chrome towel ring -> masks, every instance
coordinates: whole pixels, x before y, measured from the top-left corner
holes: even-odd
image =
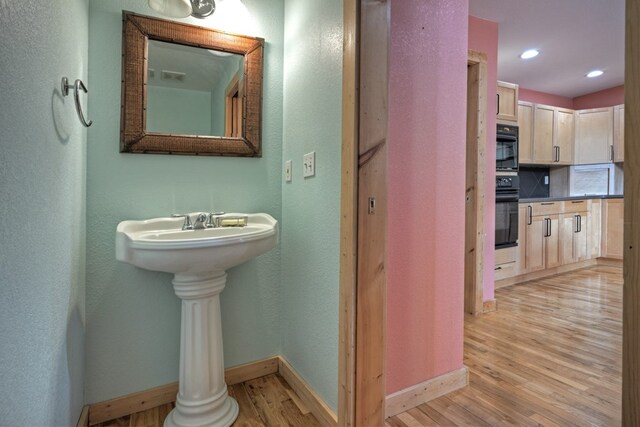
[[[89,127],[93,124],[92,120],[86,121],[83,113],[79,98],[79,94],[80,90],[85,91],[83,92],[88,93],[87,89],[83,82],[79,79],[76,80],[74,85],[72,87],[68,82],[67,77],[63,77],[61,84],[62,96],[68,96],[70,89],[75,91],[74,96],[75,104],[77,113],[80,121],[85,127]]]

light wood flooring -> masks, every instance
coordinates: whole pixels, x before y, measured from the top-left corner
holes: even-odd
[[[470,386],[437,399],[386,420],[389,426],[619,426],[621,422],[622,285],[622,269],[618,267],[598,266],[496,290],[498,311],[478,317],[466,316],[465,321],[465,364],[469,369]]]
[[[316,419],[305,406],[282,377],[278,373],[266,376],[229,387],[229,394],[238,401],[240,412],[238,417],[233,426],[242,427],[270,427],[281,426],[304,427],[319,427],[320,425]],[[96,427],[161,427],[166,417],[174,406],[172,403],[96,425]]]

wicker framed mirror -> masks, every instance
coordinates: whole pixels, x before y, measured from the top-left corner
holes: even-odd
[[[123,37],[120,152],[166,154],[261,157],[262,84],[264,39],[227,33],[211,29],[136,14],[123,11]],[[206,102],[199,103],[185,100],[182,108],[179,99],[187,99],[185,94],[193,92],[192,86],[186,88],[177,96],[175,91],[159,97],[156,92],[177,90],[171,83],[181,84],[185,82],[196,85],[205,83],[194,83],[188,73],[175,70],[187,62],[180,56],[175,66],[158,65],[163,69],[157,70],[149,66],[149,52],[158,50],[191,51],[194,57],[208,56],[225,64],[233,62],[236,72],[232,71],[229,79],[207,84],[221,86],[222,98],[211,101],[212,109],[222,110],[211,122],[220,122],[219,131],[210,130],[194,119],[195,115],[207,117]],[[187,109],[193,110],[187,118],[197,123],[191,128],[166,129],[166,122],[173,121],[181,125],[187,120],[179,117],[177,113]],[[151,80],[164,80],[164,89],[152,89]],[[151,100],[164,99],[157,108],[147,102]],[[162,114],[153,112],[157,109],[163,109]],[[208,72],[199,71],[199,74],[207,76]],[[173,111],[167,112],[167,107],[173,107]],[[225,57],[236,57],[229,60]]]

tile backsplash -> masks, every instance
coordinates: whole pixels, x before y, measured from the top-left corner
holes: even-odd
[[[520,199],[549,197],[550,186],[549,185],[549,177],[550,169],[547,167],[537,167],[521,166],[519,170],[520,188]]]

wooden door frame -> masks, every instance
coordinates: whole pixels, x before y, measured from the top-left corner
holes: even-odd
[[[479,315],[484,312],[483,293],[484,259],[484,237],[485,233],[484,218],[485,194],[486,144],[487,76],[487,54],[469,50],[468,54],[467,93],[467,105],[473,104],[477,110],[477,114],[467,116],[466,157],[467,161],[466,172],[474,175],[473,182],[466,188],[465,229],[465,267],[464,300],[465,312],[474,315]]]
[[[640,425],[640,251],[640,173],[640,145],[636,142],[640,140],[640,32],[640,0],[626,0],[625,61],[625,81],[624,85],[625,97],[625,150],[624,195],[625,199],[624,214],[624,262],[623,321],[622,425],[628,427]]]
[[[390,18],[390,2],[386,0],[344,0],[344,22],[341,207],[339,334],[339,369],[338,426],[384,425],[385,377],[386,272],[386,230],[387,208],[386,204],[387,130],[388,53]],[[369,201],[373,198],[375,206],[369,208]]]

